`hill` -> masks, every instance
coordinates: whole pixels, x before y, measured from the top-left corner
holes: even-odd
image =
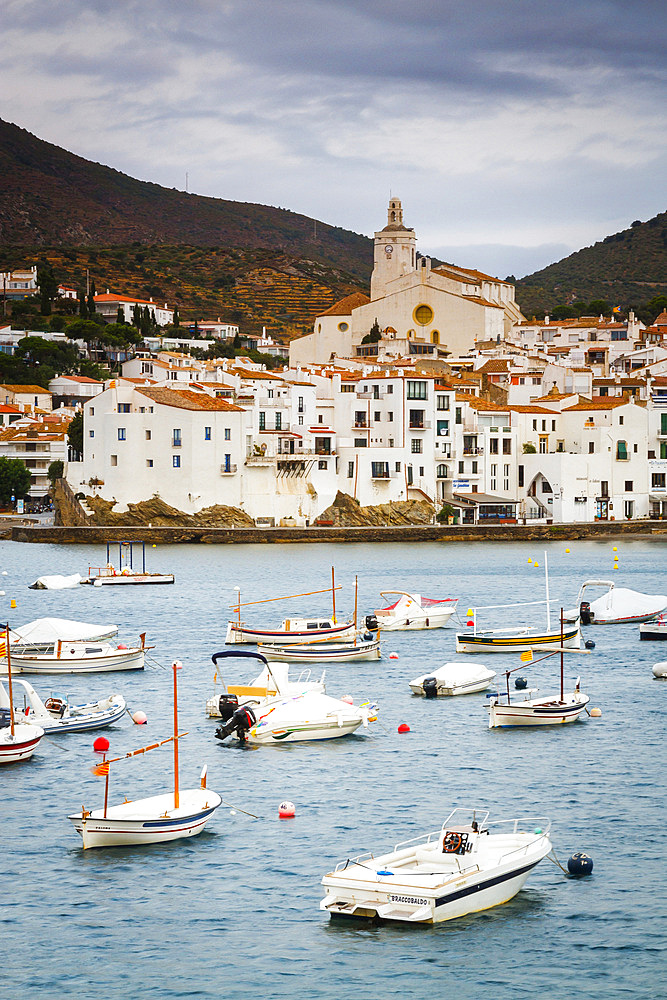
[[[656,296],[667,294],[667,211],[645,222],[636,221],[627,229],[610,236],[518,281],[516,285],[516,296],[524,314],[529,317],[543,310],[549,311],[557,305],[566,305],[578,301],[606,300],[610,305],[636,309]]]

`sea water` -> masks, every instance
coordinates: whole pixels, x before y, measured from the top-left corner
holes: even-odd
[[[173,730],[171,660],[180,659],[179,700],[181,788],[198,786],[201,766],[208,763],[208,785],[226,800],[199,837],[162,846],[83,851],[67,814],[102,805],[104,783],[92,775],[94,732],[45,738],[31,761],[0,770],[2,861],[0,912],[1,997],[13,998],[170,998],[174,997],[411,998],[653,998],[665,996],[665,726],[667,683],[653,679],[651,665],[667,656],[667,643],[640,642],[637,625],[585,628],[597,647],[589,654],[565,653],[566,691],[580,675],[582,688],[603,716],[543,730],[489,730],[484,694],[428,701],[410,694],[408,681],[456,657],[454,629],[384,634],[381,661],[326,666],[327,693],[377,701],[380,721],[341,740],[254,748],[219,744],[203,707],[214,689],[212,654],[223,649],[230,604],[250,601],[326,589],[335,565],[337,615],[352,615],[356,577],[360,618],[382,605],[381,590],[405,590],[431,597],[457,597],[464,629],[469,607],[541,600],[545,594],[544,546],[510,543],[147,547],[149,570],[175,573],[175,586],[79,588],[62,592],[30,591],[27,585],[41,574],[81,572],[106,560],[104,547],[3,544],[0,553],[2,615],[14,626],[47,615],[119,625],[119,640],[132,643],[144,630],[153,649],[144,672],[29,678],[41,695],[67,695],[74,703],[121,692],[132,711],[146,711],[149,725],[136,727],[129,718],[106,732],[115,756],[167,737]],[[319,909],[321,877],[340,860],[435,830],[454,806],[491,810],[491,820],[530,815],[551,817],[554,849],[563,866],[572,852],[585,850],[595,861],[591,878],[572,880],[547,859],[533,871],[520,894],[504,906],[432,927],[333,921]],[[584,542],[548,545],[553,624],[561,605],[571,609],[584,579],[608,579],[648,594],[667,592],[667,548],[655,541]],[[167,791],[172,787],[172,752],[169,746],[111,767],[110,803]],[[274,625],[287,616],[329,613],[331,594],[243,608],[245,621]],[[480,613],[479,627],[545,623],[543,607]],[[560,690],[558,656],[521,671],[544,695]],[[223,681],[246,683],[260,670],[250,660],[222,661]],[[519,665],[519,656],[486,654],[476,658],[499,672]],[[278,805],[285,798],[296,803],[296,818],[279,820]]]

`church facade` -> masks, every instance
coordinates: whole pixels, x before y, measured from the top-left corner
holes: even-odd
[[[515,300],[513,285],[477,271],[444,264],[432,267],[430,259],[417,254],[415,230],[404,225],[401,199],[390,198],[387,225],[374,236],[374,262],[369,297],[360,292],[347,296],[315,320],[313,333],[290,343],[290,365],[328,362],[332,356],[383,359],[419,354],[441,357],[464,355],[478,340],[501,340],[505,332],[524,319]],[[374,329],[374,340],[362,343]]]

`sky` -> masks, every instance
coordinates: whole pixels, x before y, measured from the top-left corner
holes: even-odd
[[[204,195],[283,207],[370,236],[385,224],[389,196],[402,199],[405,223],[415,229],[420,252],[499,275],[521,276],[666,209],[667,98],[665,93],[666,11],[664,0],[311,0],[17,0],[4,0],[3,43],[0,49],[0,116],[59,146],[143,180]]]

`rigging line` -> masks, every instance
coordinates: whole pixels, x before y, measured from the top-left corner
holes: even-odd
[[[224,804],[237,811],[239,811],[253,818],[258,819],[263,817],[258,816],[231,803],[223,799],[220,799]]]
[[[559,862],[555,854],[555,852],[552,848],[552,851],[545,857],[560,868],[565,874],[569,874],[568,870]]]
[[[267,603],[275,601],[287,600],[289,599],[315,595],[318,594],[328,594],[332,592],[331,587],[325,589],[312,592],[307,592],[302,594],[288,595],[281,597],[277,597],[250,602],[237,603],[228,607],[230,610],[237,611],[242,607]],[[333,589],[338,590],[342,589],[342,583],[333,588]]]

